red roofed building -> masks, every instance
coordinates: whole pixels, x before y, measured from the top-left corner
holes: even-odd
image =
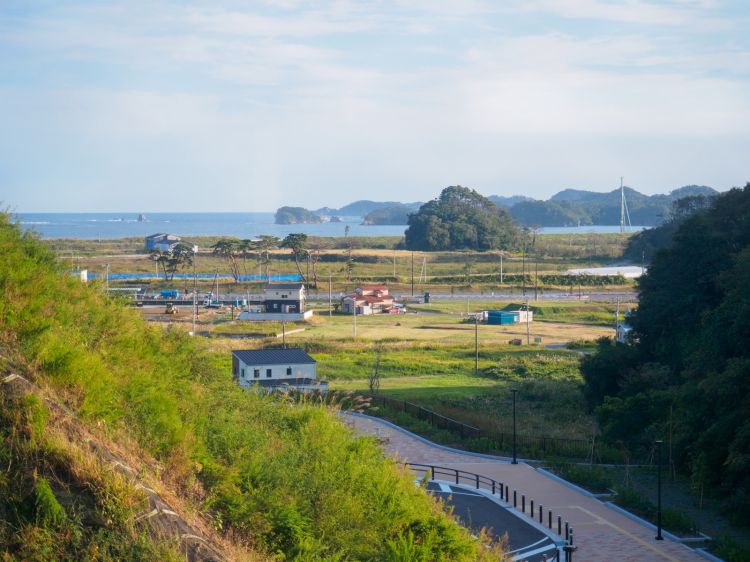
[[[342,311],[345,313],[354,314],[356,308],[356,314],[367,315],[377,313],[388,313],[394,307],[394,299],[389,293],[388,287],[384,285],[364,285],[356,288],[354,293],[347,295],[342,298]]]

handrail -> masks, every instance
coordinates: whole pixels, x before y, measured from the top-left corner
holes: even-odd
[[[418,473],[429,474],[429,481],[440,480],[439,476],[451,477],[447,481],[460,485],[465,482],[469,482],[477,489],[485,490],[518,511],[519,503],[519,492],[515,489],[511,489],[508,485],[489,477],[475,473],[458,469],[428,464],[404,462],[404,466]],[[576,548],[573,544],[573,530],[568,521],[564,521],[559,514],[556,518],[556,533],[553,528],[554,514],[549,508],[546,512],[546,523],[549,530],[558,535],[563,542],[562,548],[565,554],[565,562],[572,562],[572,555]],[[527,508],[526,494],[520,494],[520,513],[535,522],[538,515],[538,524],[545,527],[545,511],[543,505],[537,504],[538,512],[535,508],[534,499],[530,497],[528,513]]]

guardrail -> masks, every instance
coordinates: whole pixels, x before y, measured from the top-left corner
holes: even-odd
[[[546,522],[547,529],[558,535],[563,543],[562,550],[565,555],[564,562],[573,562],[573,554],[576,549],[574,545],[574,532],[568,521],[564,521],[560,515],[555,516],[551,509],[545,510],[542,504],[535,505],[534,499],[530,498],[528,502],[525,494],[521,494],[504,483],[482,475],[458,469],[426,464],[405,462],[405,466],[422,475],[428,474],[431,481],[440,480],[473,486],[477,490],[484,490],[533,521],[544,527]]]

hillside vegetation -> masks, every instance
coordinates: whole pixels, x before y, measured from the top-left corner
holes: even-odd
[[[750,524],[747,508],[750,503],[750,303],[750,188],[750,183],[742,189],[734,189],[716,197],[707,209],[699,209],[676,225],[668,224],[664,228],[674,232],[666,246],[656,252],[647,273],[639,282],[640,304],[632,317],[633,345],[612,345],[610,340],[600,341],[598,353],[583,361],[587,397],[592,407],[596,407],[604,438],[632,449],[651,444],[654,439],[665,439],[677,468],[689,474],[697,499],[708,493],[724,498],[726,508],[740,523]]]
[[[225,367],[226,361],[183,333],[146,326],[137,314],[106,298],[99,286],[81,284],[68,275],[49,250],[2,215],[0,221],[0,342],[5,348],[17,350],[31,366],[37,381],[48,386],[92,430],[113,439],[135,440],[145,456],[154,456],[162,468],[160,476],[199,509],[207,512],[216,528],[237,544],[244,544],[275,560],[368,560],[379,561],[442,560],[447,561],[480,560],[499,553],[485,548],[448,517],[431,497],[414,485],[412,478],[387,459],[373,439],[354,436],[328,407],[312,402],[297,404],[279,397],[265,397],[238,389]],[[45,528],[74,517],[76,508],[64,505],[43,482],[43,475],[30,464],[22,471],[30,484],[11,498],[4,498],[0,515],[0,549],[19,559],[33,559],[22,554],[19,537],[28,527],[40,525],[39,513],[48,513]],[[2,418],[4,466],[14,425]],[[24,510],[20,508],[33,502],[32,489],[48,507]],[[145,547],[143,558],[164,559],[152,547]],[[100,524],[105,533],[118,531],[107,519]],[[122,548],[138,544],[138,536],[131,536]],[[132,557],[115,550],[110,558]],[[70,532],[91,524],[84,520]]]

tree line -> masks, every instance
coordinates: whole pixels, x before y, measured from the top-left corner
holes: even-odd
[[[661,247],[655,250],[648,272],[639,280],[639,306],[628,320],[633,327],[630,343],[623,345],[600,339],[597,352],[582,361],[586,398],[596,413],[605,439],[633,451],[661,438],[667,442],[669,458],[674,468],[689,475],[698,501],[709,491],[723,498],[727,511],[738,521],[749,525],[750,485],[750,183],[743,188],[735,189],[693,206],[685,214],[650,234],[651,240],[661,240]]]

